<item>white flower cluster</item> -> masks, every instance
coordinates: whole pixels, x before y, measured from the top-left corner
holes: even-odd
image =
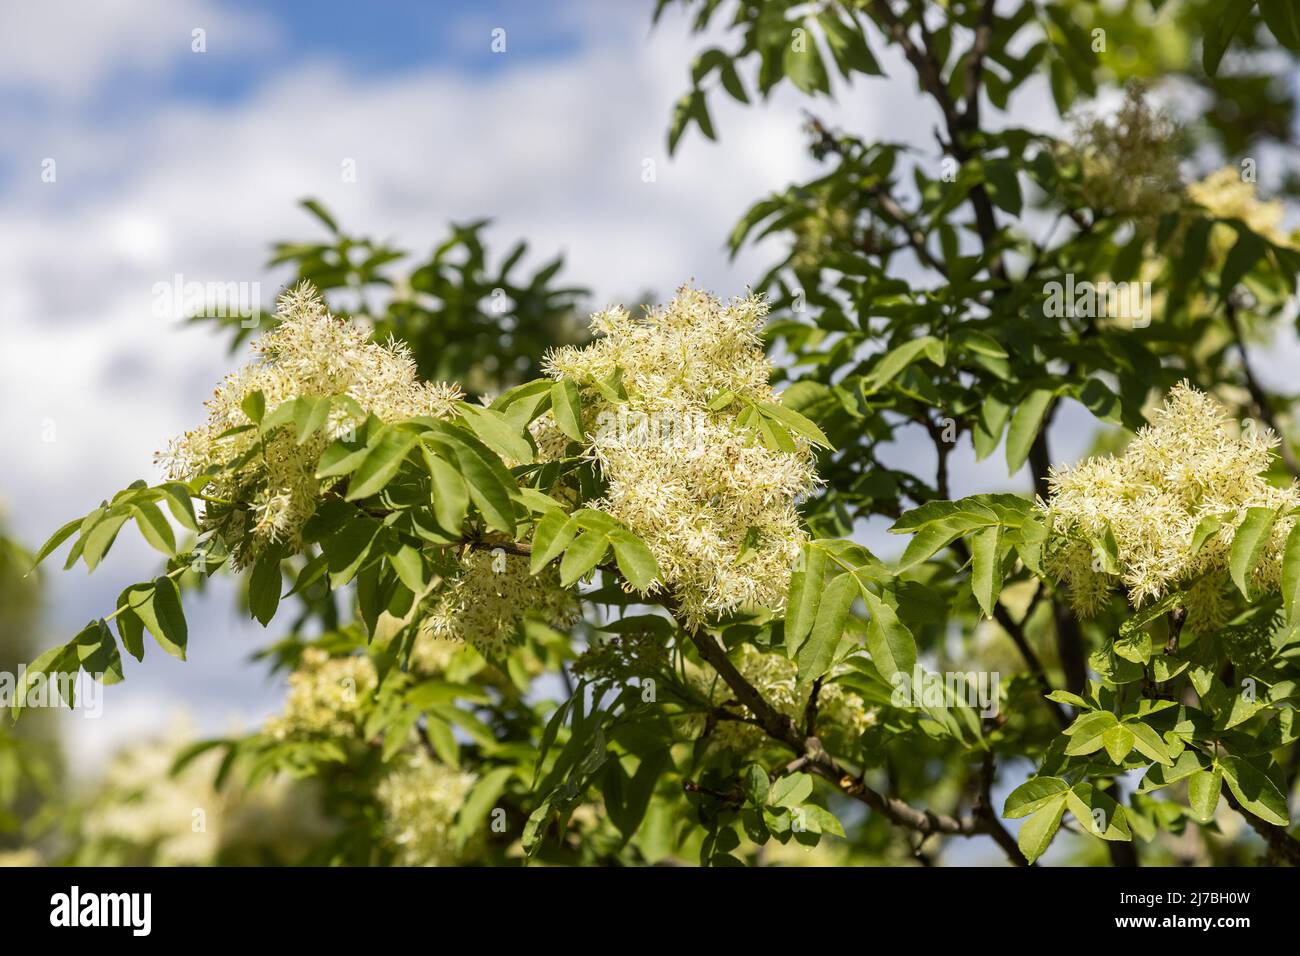
[[[385,837],[396,851],[398,865],[407,866],[452,866],[464,861],[465,852],[458,846],[452,831],[456,816],[477,779],[473,774],[462,772],[433,760],[421,749],[410,756],[404,766],[392,772],[379,783],[376,795],[383,812]]]
[[[1269,483],[1261,474],[1269,465],[1278,439],[1269,432],[1248,427],[1237,434],[1221,405],[1185,382],[1176,386],[1121,456],[1092,458],[1075,466],[1052,470],[1050,499],[1043,506],[1051,532],[1045,563],[1046,573],[1068,585],[1075,609],[1089,616],[1105,605],[1114,586],[1122,585],[1134,607],[1191,586],[1186,626],[1203,629],[1219,625],[1227,609],[1228,561],[1233,539],[1249,507],[1282,508],[1253,574],[1252,587],[1267,591],[1278,587],[1283,544],[1296,519],[1286,513],[1300,505],[1300,490],[1294,482],[1282,488]],[[1113,539],[1119,573],[1109,573],[1097,553],[1109,534]],[[1213,526],[1215,530],[1198,543],[1196,531]]]
[[[322,487],[314,475],[320,454],[327,444],[357,428],[362,420],[342,404],[334,403],[324,429],[300,446],[291,424],[260,437],[257,429],[237,430],[251,424],[243,404],[255,391],[262,394],[267,412],[295,398],[348,395],[362,410],[388,422],[423,415],[447,418],[462,395],[458,387],[420,382],[408,347],[394,340],[383,346],[370,341],[366,329],[330,315],[314,288],[305,283],[279,298],[280,325],[253,343],[260,360],[228,376],[207,403],[208,422],[174,440],[157,457],[170,479],[189,480],[214,467],[220,468],[206,493],[235,507],[222,513],[218,529],[239,567],[249,562],[272,540],[298,549],[300,531],[315,509]],[[257,447],[261,441],[264,447],[231,470],[224,467]]]
[[[454,649],[454,642],[468,642],[491,661],[500,662],[508,655],[515,634],[526,614],[535,617],[558,629],[567,629],[577,618],[578,610],[574,593],[560,587],[557,568],[550,567],[536,575],[530,574],[528,557],[471,550],[463,556],[456,574],[435,590],[428,615],[423,619],[413,658],[434,664],[439,653],[430,646],[439,642]]]
[[[797,679],[798,664],[779,654],[766,653],[751,645],[741,645],[736,666],[742,675],[775,709],[789,717],[801,726],[811,693],[811,684],[800,685]],[[816,732],[824,737],[841,733],[849,742],[854,740],[877,721],[875,708],[868,710],[860,697],[847,688],[829,680],[842,671],[835,671],[821,687],[818,697]],[[766,741],[765,732],[750,723],[723,720],[716,723],[709,740],[717,746],[741,752],[753,751]],[[716,705],[733,697],[729,688],[710,668],[695,675],[695,682],[704,688]],[[740,707],[739,712],[746,716],[752,716],[747,708]]]
[[[1288,244],[1288,238],[1281,230],[1285,209],[1281,200],[1264,201],[1259,199],[1255,183],[1243,181],[1239,168],[1228,166],[1211,173],[1203,179],[1188,185],[1187,193],[1190,198],[1219,219],[1239,219],[1253,231],[1279,245]],[[1235,240],[1235,233],[1228,228],[1228,232]],[[1226,245],[1234,240],[1228,239]]]
[[[355,737],[360,731],[359,725],[363,705],[377,688],[377,674],[370,658],[362,656],[332,657],[321,648],[308,648],[303,654],[298,668],[289,678],[289,689],[283,715],[271,718],[266,724],[266,732],[277,740],[314,736]]]
[[[177,757],[192,738],[182,728],[163,738],[131,746],[113,758],[83,822],[83,835],[92,856],[86,862],[112,861],[123,848],[129,852],[128,862],[167,866],[217,864],[219,853],[246,848],[254,857],[268,849],[278,852],[285,862],[296,862],[301,854],[330,835],[335,826],[322,815],[315,790],[303,782],[278,775],[251,789],[235,779],[219,790],[213,785],[223,754],[214,748],[199,755],[175,775],[171,771]]]
[[[584,413],[592,423],[631,413],[650,421],[690,422],[689,427],[670,430],[672,441],[628,441],[622,429],[593,429],[589,449],[608,485],[604,498],[589,504],[618,518],[645,541],[657,560],[664,584],[672,589],[689,624],[747,607],[780,608],[787,588],[791,567],[805,538],[794,504],[815,485],[812,453],[805,439],[794,437],[794,452],[770,450],[738,418],[749,406],[780,401],[768,382],[771,367],[761,347],[759,332],[767,306],[756,296],[724,303],[704,292],[683,287],[673,301],[637,320],[620,307],[593,316],[596,341],[584,348],[566,347],[549,352],[545,368],[554,379],[571,379],[583,389]],[[593,384],[621,381],[628,401],[613,402]],[[543,452],[562,449],[564,443],[543,427]],[[735,399],[720,409],[709,406],[729,394]],[[684,447],[680,435],[693,436]]]
[[[1079,162],[1083,199],[1100,214],[1129,216],[1150,225],[1162,214],[1177,209],[1183,190],[1177,146],[1179,129],[1168,113],[1151,107],[1140,89],[1132,88],[1115,114],[1107,117],[1090,117],[1078,123],[1067,155]]]

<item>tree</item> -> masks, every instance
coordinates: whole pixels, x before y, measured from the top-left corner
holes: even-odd
[[[639,317],[617,309],[593,317],[591,340],[525,342],[478,305],[520,258],[512,252],[494,280],[474,228],[454,230],[469,268],[419,267],[396,286],[437,294],[414,308],[402,294],[368,313],[390,344],[337,317],[310,284],[292,283],[253,363],[220,386],[204,423],[163,455],[169,481],[134,485],[53,535],[38,558],[72,539],[70,558],[94,569],[128,521],[168,557],[165,573],[124,592],[115,610],[39,660],[45,671],[123,674],[120,647],[141,658],[147,632],[170,654],[186,654],[181,592],[224,566],[246,578],[249,612],[265,625],[294,617],[269,657],[293,672],[284,716],[249,737],[206,743],[254,782],[278,770],[316,777],[340,830],[323,855],[342,862],[655,862],[676,856],[715,865],[778,859],[794,843],[848,862],[930,859],[954,837],[987,837],[1009,863],[1034,864],[1065,825],[1082,860],[1238,859],[1242,846],[1217,834],[1216,814],[1244,819],[1264,841],[1266,862],[1296,862],[1288,805],[1299,764],[1293,729],[1300,500],[1287,401],[1260,384],[1246,344],[1280,324],[1300,263],[1277,206],[1256,197],[1252,151],[1287,135],[1293,104],[1254,57],[1300,46],[1290,7],[1281,3],[840,3],[687,1],[696,28],[723,27],[739,46],[705,50],[669,127],[670,149],[692,125],[713,139],[712,87],[743,103],[788,81],[813,100],[845,82],[882,73],[873,48],[897,52],[939,118],[938,153],[857,137],[809,117],[810,148],[827,172],[757,203],[731,233],[733,249],[757,236],[784,236],[788,252],[757,284],[766,296],[722,301],[693,288]],[[280,246],[278,257],[326,290],[388,283],[389,252],[350,238],[314,203],[333,244]],[[1028,469],[1033,497],[1002,488],[953,499],[953,463],[1002,451],[1010,478]],[[1011,98],[1043,78],[1073,131],[1066,138],[1008,123]],[[1153,83],[1186,76],[1208,95],[1207,122],[1189,127],[1159,108]],[[1081,408],[1103,427],[1094,459],[1054,463],[1052,440]],[[567,313],[573,294],[549,289],[557,264],[508,294],[551,316]],[[853,538],[863,523],[885,519],[907,547],[887,562]],[[890,466],[890,445],[915,434],[933,447],[934,470]],[[1077,99],[1126,88],[1113,114],[1068,115]],[[1195,152],[1227,166],[1186,184],[1179,161]],[[483,404],[433,377],[468,379]],[[179,543],[161,505],[194,537]]]

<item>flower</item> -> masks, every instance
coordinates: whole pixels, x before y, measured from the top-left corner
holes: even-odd
[[[298,668],[289,678],[289,689],[283,714],[268,721],[265,731],[271,736],[281,740],[311,736],[355,737],[359,734],[362,705],[376,690],[378,682],[376,670],[369,658],[360,656],[332,657],[321,648],[309,648],[304,651]]]
[[[558,629],[566,629],[577,619],[577,604],[572,592],[560,587],[558,570],[553,565],[534,575],[530,574],[528,558],[512,554],[471,551],[462,556],[458,570],[435,590],[430,599],[431,608],[422,622],[415,649],[426,664],[434,663],[430,642],[444,643],[454,648],[453,642],[468,642],[490,660],[500,662],[507,654],[525,617],[537,618]]]
[[[1289,240],[1280,230],[1285,212],[1282,200],[1262,201],[1258,198],[1255,183],[1242,180],[1239,169],[1228,165],[1187,186],[1187,193],[1190,199],[1202,206],[1214,216],[1221,219],[1239,219],[1253,231],[1279,245],[1289,244]]]
[[[206,494],[231,505],[209,510],[204,523],[216,529],[239,567],[247,565],[271,542],[280,542],[297,551],[301,530],[315,510],[322,488],[315,474],[321,451],[336,438],[352,433],[369,413],[388,423],[421,415],[448,418],[462,395],[457,386],[419,382],[408,346],[393,339],[383,346],[370,341],[365,328],[332,316],[315,290],[306,282],[280,296],[277,308],[281,323],[253,344],[258,360],[225,378],[206,403],[209,412],[206,424],[173,440],[157,458],[169,479],[188,481],[216,468]],[[261,436],[245,409],[246,400],[260,391],[267,413],[295,398],[348,396],[356,406],[334,401],[323,429],[300,445],[292,426],[278,427]]]
[[[214,783],[224,756],[220,749],[207,749],[173,773],[176,760],[192,743],[185,721],[164,737],[135,744],[113,756],[82,826],[89,863],[120,862],[169,866],[210,865],[226,862],[265,861],[268,850],[285,863],[294,863],[333,833],[336,825],[322,814],[318,791],[308,783],[279,774],[250,789],[239,771],[219,790]]]
[[[452,831],[456,816],[477,779],[475,775],[456,770],[430,759],[423,750],[417,750],[403,764],[383,779],[376,790],[376,797],[384,813],[384,836],[395,849],[397,864],[405,866],[450,866],[463,861],[466,853],[458,844]]]
[[[769,704],[801,726],[811,691],[811,683],[799,684],[797,663],[779,654],[764,652],[752,645],[743,644],[735,664],[741,674]],[[848,741],[854,740],[876,721],[875,711],[866,708],[861,698],[847,688],[828,679],[820,688],[817,707],[817,731],[820,735],[843,734]],[[746,722],[722,720],[714,727],[709,739],[714,745],[740,752],[751,751],[763,745],[766,738],[762,729]],[[694,675],[695,681],[717,706],[733,698],[730,688],[709,668]],[[745,717],[753,717],[748,708],[741,706],[738,711]],[[838,668],[828,678],[844,672],[845,668]]]
[[[1092,117],[1077,123],[1069,153],[1079,162],[1083,199],[1100,214],[1122,214],[1151,225],[1160,215],[1177,208],[1183,190],[1177,149],[1178,127],[1166,112],[1151,109],[1140,88],[1134,87],[1129,90],[1123,103],[1111,118]]]
[[[1068,585],[1075,610],[1089,616],[1104,607],[1114,586],[1122,585],[1134,607],[1186,589],[1187,626],[1201,631],[1221,624],[1230,608],[1228,561],[1234,536],[1250,508],[1280,509],[1252,575],[1251,590],[1278,588],[1283,546],[1295,520],[1288,512],[1300,505],[1300,489],[1294,482],[1279,488],[1260,476],[1270,463],[1278,438],[1251,426],[1236,434],[1224,409],[1214,399],[1183,382],[1176,386],[1121,456],[1092,458],[1072,467],[1051,470],[1049,501],[1040,503],[1051,529],[1044,570]],[[1098,557],[1113,540],[1114,566]]]
[[[687,624],[697,625],[714,616],[749,607],[781,608],[791,567],[805,539],[795,505],[816,484],[811,447],[805,439],[794,435],[787,450],[773,450],[761,442],[747,419],[759,404],[780,402],[768,381],[772,368],[761,347],[759,331],[767,306],[755,295],[724,304],[708,293],[683,287],[669,304],[636,319],[620,307],[594,315],[590,326],[598,338],[585,348],[565,347],[549,352],[544,367],[554,380],[572,379],[584,390],[584,414],[590,424],[587,449],[607,483],[603,496],[587,504],[611,514],[642,538],[657,560],[663,584],[674,591]],[[620,386],[627,395],[626,402],[610,398]]]

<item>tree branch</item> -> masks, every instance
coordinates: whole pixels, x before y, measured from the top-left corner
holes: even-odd
[[[1279,426],[1269,397],[1256,378],[1249,359],[1242,328],[1236,305],[1230,298],[1225,305],[1225,309],[1241,364],[1245,382],[1255,408],[1255,414],[1279,437],[1279,451],[1283,462],[1293,476],[1300,476],[1300,466],[1290,445]]]
[[[713,667],[736,696],[750,711],[769,737],[783,744],[803,760],[807,770],[831,782],[844,794],[865,804],[895,824],[923,834],[989,835],[1001,846],[1015,865],[1027,865],[1026,859],[995,815],[958,817],[915,808],[901,799],[884,796],[839,766],[815,736],[802,737],[792,720],[772,707],[733,665],[720,644],[709,633],[696,629],[685,631],[703,659]],[[664,606],[672,613],[673,603],[669,598]]]

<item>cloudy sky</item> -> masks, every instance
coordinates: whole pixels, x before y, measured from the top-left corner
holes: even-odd
[[[675,158],[666,157],[664,131],[694,55],[706,45],[674,12],[651,29],[652,0],[355,3],[341,0],[275,6],[207,0],[104,0],[95,4],[43,1],[0,8],[0,293],[0,499],[12,530],[30,546],[138,477],[154,481],[153,451],[202,417],[201,402],[229,367],[224,340],[154,314],[154,284],[173,281],[259,282],[267,302],[286,275],[263,268],[272,240],[316,238],[319,226],[296,205],[305,195],[320,198],[347,228],[423,253],[442,237],[449,221],[491,216],[496,247],[527,237],[537,263],[564,252],[566,280],[593,289],[593,307],[693,280],[723,295],[741,293],[771,258],[761,247],[730,262],[722,245],[733,223],[757,197],[815,172],[800,129],[805,101],[784,91],[756,109],[718,102],[714,118],[721,145],[689,132]],[[229,583],[189,602],[191,661],[181,665],[154,647],[108,695],[103,718],[67,721],[73,770],[89,773],[118,742],[169,724],[184,711],[205,734],[258,720],[275,709],[283,690],[247,658],[268,636],[236,613]],[[53,646],[113,607],[120,589],[145,577],[158,557],[128,532],[94,575],[48,567],[42,646]],[[819,113],[861,135],[930,145],[936,117],[893,58],[881,57],[892,78],[841,90]],[[1008,487],[997,462],[959,469],[959,493]],[[1013,100],[1018,125],[1051,126],[1051,114],[1040,88]],[[1077,454],[1089,435],[1085,416],[1076,416],[1058,451]],[[505,30],[505,52],[492,52],[493,30]],[[642,180],[645,160],[656,163],[655,181]],[[345,162],[356,168],[355,182],[342,181]],[[207,50],[194,52],[197,29]]]

